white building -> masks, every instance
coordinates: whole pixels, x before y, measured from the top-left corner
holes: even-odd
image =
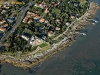
[[[30,39],[26,36],[24,35],[23,35],[20,36],[27,41]]]
[[[43,40],[35,36],[32,36],[30,41],[30,45],[35,46],[39,45],[43,43]]]

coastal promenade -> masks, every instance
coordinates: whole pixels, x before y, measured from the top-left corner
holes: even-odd
[[[56,52],[60,49],[60,50],[66,46],[70,46],[74,40],[74,37],[77,35],[76,30],[78,29],[79,30],[88,23],[87,19],[91,17],[91,19],[96,12],[98,8],[98,6],[95,2],[91,2],[89,8],[84,15],[75,21],[69,26],[65,32],[62,33],[64,34],[59,35],[56,39],[67,33],[68,33],[67,36],[68,37],[66,37],[59,42],[54,44],[53,44],[51,48],[43,52],[42,52],[35,54],[27,54],[25,57],[23,56],[19,58],[14,57],[9,55],[8,56],[4,55],[1,55],[0,58],[1,59],[1,63],[4,62],[13,63],[15,66],[20,67],[26,68],[31,67],[37,64],[45,59],[51,55]],[[71,27],[73,28],[69,31],[68,32],[69,27]],[[73,40],[68,39],[70,38]]]

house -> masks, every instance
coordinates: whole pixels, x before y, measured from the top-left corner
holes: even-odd
[[[49,31],[48,34],[49,38],[50,37],[53,35],[53,31]]]
[[[0,26],[0,31],[4,32],[6,29],[7,28],[1,27]]]
[[[39,19],[40,17],[36,14],[34,18],[35,19]]]
[[[10,2],[9,1],[5,1],[4,3],[3,1],[3,5],[5,5],[10,6]]]
[[[5,14],[7,11],[8,10],[3,10],[2,9],[1,14]]]
[[[43,1],[40,5],[39,3],[39,7],[43,9],[44,7],[45,9],[46,3]]]
[[[52,25],[48,23],[47,22],[47,26],[50,27]]]
[[[38,13],[40,11],[36,10],[35,13]]]
[[[45,20],[45,23],[48,23],[48,20]]]
[[[59,31],[61,29],[59,27],[55,27],[57,28],[55,29]]]
[[[70,1],[68,1],[68,3],[69,5]]]
[[[38,4],[36,2],[34,6],[38,7]]]
[[[56,19],[56,22],[59,23],[60,23],[60,19]]]
[[[23,20],[23,21],[21,22],[26,23],[30,17],[30,15],[27,15]]]
[[[35,13],[31,13],[31,16],[34,17],[37,15]]]
[[[0,21],[0,24],[2,24],[6,22],[7,21],[3,19],[3,20]]]
[[[44,12],[47,13],[50,11],[47,9],[46,8]]]
[[[45,19],[44,18],[40,18],[39,22],[42,22],[40,23],[45,22]]]
[[[71,24],[68,22],[66,22],[66,26],[69,26]]]
[[[30,40],[28,39],[30,38],[25,35],[21,35],[21,37],[27,41]]]
[[[27,14],[29,14],[29,15],[33,12],[28,11]]]
[[[43,40],[39,38],[36,36],[32,36],[30,40],[30,45],[35,46],[39,45],[43,43]]]
[[[55,6],[55,7],[59,4],[54,3],[53,6]]]
[[[25,17],[22,22],[25,23],[27,23],[25,22],[29,19],[26,20],[26,17]]]
[[[55,7],[56,6],[58,5],[56,2],[52,1],[51,5]]]
[[[34,7],[35,6],[43,9],[46,7],[46,4],[43,0],[43,2],[39,4],[35,3]]]
[[[27,17],[29,15],[33,17],[35,16],[35,13],[28,11],[27,13]]]
[[[26,22],[31,23],[32,22],[32,18],[36,16],[36,14],[32,12],[28,11],[26,16],[25,17],[22,22],[24,23],[28,23]],[[30,20],[30,18],[31,18],[31,19]],[[28,20],[29,20],[29,21],[28,22]]]
[[[7,27],[9,25],[6,23],[1,26],[3,27]]]
[[[62,3],[60,1],[56,4],[60,5]]]
[[[31,17],[28,22],[28,24],[31,24],[33,21]]]
[[[25,23],[27,22],[28,18],[29,17],[25,17],[22,22]]]
[[[45,9],[45,4],[41,3],[40,5],[39,3],[39,7],[43,9],[44,7]]]
[[[9,9],[11,7],[9,6],[6,4],[5,4],[2,6],[6,9]]]
[[[73,15],[72,14],[71,19],[75,19],[75,16]]]
[[[39,4],[40,9],[41,8],[44,8],[43,4]]]

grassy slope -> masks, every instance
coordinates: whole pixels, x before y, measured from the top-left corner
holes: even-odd
[[[0,0],[0,3],[7,1],[10,2],[19,2],[16,0]]]
[[[80,4],[83,4],[87,1],[85,0],[78,0],[82,3]]]

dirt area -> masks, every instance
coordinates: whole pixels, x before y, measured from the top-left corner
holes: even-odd
[[[16,0],[0,0],[0,4],[3,2],[7,2],[5,1],[12,2],[19,2]]]

